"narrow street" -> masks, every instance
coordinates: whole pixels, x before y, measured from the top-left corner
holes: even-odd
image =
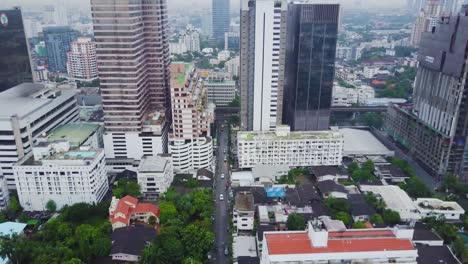
[[[224,157],[227,156],[228,147],[227,144],[227,125],[222,126],[220,121],[217,129],[218,133],[218,148],[216,158],[215,185],[215,205],[216,209],[215,220],[215,250],[216,250],[214,258],[212,259],[212,263],[229,263],[229,255],[225,256],[225,247],[229,247],[230,234],[229,225],[229,216],[228,204],[229,194],[225,187],[230,175],[228,173],[227,163],[224,161]],[[220,195],[223,195],[223,201],[220,200]],[[224,179],[221,178],[221,174],[225,175]]]

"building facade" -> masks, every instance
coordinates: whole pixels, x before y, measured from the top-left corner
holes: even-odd
[[[1,155],[0,160],[2,175],[6,178],[9,190],[16,188],[13,170],[13,165],[25,156],[32,152],[33,143],[43,134],[47,134],[59,125],[79,121],[79,113],[76,98],[76,89],[73,85],[39,84],[24,83],[1,93],[0,94],[0,131],[2,143],[0,146],[0,151]]]
[[[240,72],[240,60],[239,56],[237,56],[225,62],[225,71],[229,73],[231,76],[232,77],[238,77]]]
[[[240,77],[241,95],[241,125],[242,129],[252,131],[265,131],[274,130],[277,124],[281,124],[282,116],[285,50],[286,38],[286,21],[287,3],[285,0],[281,1],[263,0],[243,0],[241,3],[241,25],[240,64],[242,65]]]
[[[320,131],[290,132],[288,126],[278,126],[275,132],[239,132],[237,145],[238,151],[238,160],[240,168],[252,168],[257,165],[278,165],[301,166],[335,166],[341,164],[343,154],[344,138],[342,134],[337,131]]]
[[[33,77],[29,52],[28,43],[25,34],[23,23],[22,14],[20,9],[14,9],[10,10],[0,10],[0,73],[0,93],[15,86],[27,82],[33,82]]]
[[[169,152],[172,156],[174,171],[178,173],[183,172],[192,172],[202,168],[208,168],[212,166],[213,154],[213,143],[211,137],[211,125],[214,121],[214,104],[208,103],[207,96],[207,91],[204,82],[199,73],[191,63],[171,63],[171,94],[172,116],[173,124],[169,139]]]
[[[284,92],[283,123],[289,125],[293,131],[327,130],[329,126],[330,113],[334,75],[334,70],[340,8],[339,4],[288,4],[286,59]]]
[[[161,194],[166,192],[170,186],[173,180],[174,176],[172,164],[172,160],[170,156],[162,157],[164,156],[146,156],[141,159],[137,172],[137,178],[140,189],[146,200],[156,200],[159,196]]]
[[[21,206],[27,211],[43,211],[47,209],[46,206],[49,200],[55,201],[58,210],[66,205],[72,205],[76,203],[85,203],[94,204],[98,203],[103,199],[107,192],[109,187],[104,153],[103,149],[97,149],[87,146],[72,148],[69,141],[65,140],[59,140],[57,141],[48,141],[38,142],[33,148],[33,152],[29,154],[15,164],[13,168],[18,195]]]
[[[414,24],[412,30],[410,38],[410,44],[415,47],[419,47],[419,43],[420,43],[423,32],[431,31],[433,26],[435,26],[437,21],[440,14],[440,0],[427,0],[424,9],[421,8]]]
[[[192,52],[200,52],[200,35],[198,31],[193,29],[187,29],[186,31],[179,36],[179,44],[184,44],[187,49],[187,51]]]
[[[468,87],[467,76],[468,70],[465,64],[467,57],[465,49],[468,44],[468,35],[465,29],[468,25],[468,16],[466,15],[447,17],[443,18],[443,23],[433,32],[424,33],[422,38],[418,55],[418,65],[413,98],[413,105],[392,105],[388,111],[386,123],[387,132],[399,142],[410,150],[411,154],[435,177],[439,178],[448,173],[459,176],[464,180],[468,180]]]
[[[205,81],[205,86],[207,90],[208,96],[208,102],[214,103],[217,106],[227,106],[235,99],[236,95],[236,82],[227,77],[226,74],[213,72],[208,75]]]
[[[106,148],[106,157],[114,159],[134,159],[139,160],[144,154],[152,155],[161,153],[158,146],[163,145],[160,149],[166,149],[164,140],[170,121],[170,117],[169,83],[170,76],[169,65],[169,48],[167,34],[168,26],[166,0],[127,0],[121,1],[91,0],[91,6],[96,46],[96,52],[103,106],[106,133],[104,137]]]
[[[212,16],[212,36],[215,40],[218,45],[224,45],[224,37],[225,33],[229,31],[230,21],[230,0],[212,0],[212,8],[211,12]]]
[[[67,55],[67,66],[68,78],[81,81],[91,81],[99,77],[98,76],[96,57],[96,44],[89,38],[79,37],[76,42],[72,42],[70,51]]]
[[[44,35],[44,39],[47,51],[48,56],[48,68],[50,72],[67,72],[67,54],[71,49],[71,43],[77,39],[77,32],[71,28],[66,26],[55,26],[53,27],[45,27],[43,30]]]

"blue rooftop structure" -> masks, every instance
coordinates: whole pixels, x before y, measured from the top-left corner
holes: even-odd
[[[285,197],[285,191],[284,187],[265,187],[265,191],[267,195],[268,198],[280,198]]]
[[[28,224],[13,222],[6,222],[0,224],[0,236],[10,236],[14,234],[21,234],[27,225]],[[9,259],[0,257],[0,264],[5,264],[9,263]]]

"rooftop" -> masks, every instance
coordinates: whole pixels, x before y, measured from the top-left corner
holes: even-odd
[[[418,198],[415,202],[416,206],[421,210],[426,210],[447,211],[458,211],[462,214],[465,212],[463,208],[456,202],[448,201],[443,201],[438,199],[432,198]]]
[[[440,246],[415,245],[418,251],[417,263],[426,264],[461,264],[461,262],[456,258],[451,250],[446,245]]]
[[[254,211],[254,198],[252,193],[248,192],[238,192],[235,197],[235,202],[234,209],[238,211]]]
[[[324,180],[326,181],[322,181],[318,182],[318,187],[320,191],[324,194],[327,194],[333,192],[337,192],[348,193],[348,192],[344,186],[335,182],[332,180]]]
[[[190,72],[194,67],[195,66],[191,63],[179,62],[172,62],[170,67],[171,73],[171,80],[174,80],[177,84],[182,85],[184,84],[187,79]]]
[[[343,155],[346,156],[378,155],[389,156],[393,156],[394,152],[385,147],[382,143],[367,130],[347,128],[343,128],[338,130],[342,133],[344,137],[344,150]]]
[[[266,233],[265,236],[270,255],[301,254],[334,253],[357,252],[384,251],[415,250],[409,239],[397,239],[391,231],[374,230],[370,229],[366,230],[361,230],[352,230],[341,232],[329,232],[328,242],[326,247],[313,247],[311,241],[307,232],[288,232]]]
[[[57,97],[62,95],[72,97],[77,93],[71,88],[65,90],[53,87],[51,83],[48,88],[46,85],[37,83],[23,83],[0,93],[0,119],[10,119],[14,114],[21,118],[26,116],[49,104]]]
[[[68,140],[71,147],[76,147],[80,146],[101,127],[99,124],[85,123],[72,123],[70,124],[65,124],[58,127],[52,131],[48,138],[49,141]]]
[[[153,240],[156,236],[156,230],[152,228],[143,227],[137,226],[128,226],[126,227],[118,228],[113,231],[112,236],[112,244],[111,255],[121,253],[133,255],[140,255],[147,244]]]
[[[141,160],[138,168],[138,172],[164,172],[167,165],[169,161],[165,158],[158,156],[144,156]]]
[[[233,238],[233,257],[235,258],[239,256],[257,257],[256,241],[255,236],[238,236]]]
[[[241,131],[237,135],[239,140],[290,140],[313,139],[342,139],[343,135],[336,131],[311,131],[291,132],[285,136],[278,136],[275,132],[267,131],[251,131],[247,132]]]

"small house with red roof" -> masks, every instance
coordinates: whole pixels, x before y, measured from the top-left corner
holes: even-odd
[[[120,199],[113,197],[109,209],[109,216],[113,229],[129,226],[131,221],[143,222],[148,224],[151,216],[154,216],[156,219],[156,223],[159,223],[160,212],[159,207],[149,203],[140,203],[137,198],[128,195]]]

